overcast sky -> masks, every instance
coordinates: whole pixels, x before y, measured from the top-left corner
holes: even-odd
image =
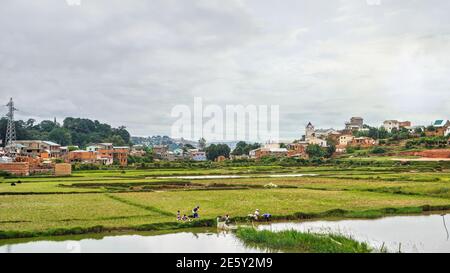
[[[363,116],[368,124],[379,125],[385,119],[410,120],[417,124],[430,124],[433,119],[450,117],[450,0],[381,0],[379,5],[367,4],[378,0],[282,0],[140,0],[81,0],[81,6],[68,6],[65,0],[2,0],[0,8],[0,98],[5,104],[12,95],[20,111],[17,118],[59,119],[69,116],[92,118],[117,126],[125,125],[133,135],[169,134],[174,119],[170,115],[172,107],[178,104],[192,105],[195,97],[202,97],[205,104],[233,104],[280,105],[280,138],[297,138],[303,133],[305,124],[310,120],[318,127],[341,128],[351,116]]]

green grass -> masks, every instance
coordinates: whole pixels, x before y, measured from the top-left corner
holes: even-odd
[[[213,225],[213,220],[219,215],[229,214],[236,219],[242,219],[257,208],[264,212],[268,212],[278,219],[295,219],[333,216],[371,218],[385,215],[419,213],[425,210],[449,209],[450,203],[450,171],[445,166],[434,172],[437,165],[427,163],[422,165],[374,166],[333,166],[283,167],[279,166],[243,167],[234,167],[215,169],[167,169],[112,171],[88,171],[76,172],[72,177],[42,177],[4,178],[0,180],[0,233],[7,237],[24,236],[58,235],[62,233],[73,234],[96,231],[173,229],[198,225]],[[250,174],[256,177],[233,179],[215,179],[184,181],[175,178],[166,180],[154,178],[160,176],[211,174]],[[185,224],[177,223],[174,216],[178,209],[183,214],[191,214],[191,208],[200,204],[201,221]],[[269,173],[313,173],[319,176],[277,178],[261,177]],[[279,188],[267,189],[263,186],[270,183],[277,184]],[[20,179],[22,183],[13,187],[9,184]],[[177,187],[177,183],[186,183],[187,187]]]
[[[236,233],[237,237],[243,241],[247,245],[265,249],[287,252],[316,253],[368,253],[372,251],[366,243],[361,243],[341,235],[331,234],[321,234],[307,233],[291,230],[276,232],[265,230],[257,230],[253,228],[239,228]]]

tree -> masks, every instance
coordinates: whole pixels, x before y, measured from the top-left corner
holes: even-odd
[[[326,147],[325,157],[330,158],[332,157],[336,150],[336,146],[333,144],[329,144],[327,148]]]
[[[185,152],[185,154],[188,150],[192,149],[194,149],[196,148],[192,145],[188,143],[186,144],[184,144],[182,148],[183,152]]]
[[[325,155],[325,153],[320,146],[316,144],[311,144],[313,145],[308,145],[306,149],[306,153],[308,154],[310,158],[320,157],[324,157]]]
[[[35,119],[31,119],[31,118],[27,120],[26,124],[27,128],[33,128],[36,121]]]
[[[58,127],[59,126],[52,121],[48,120],[43,120],[39,125],[41,131],[50,132],[54,129]]]
[[[78,147],[74,146],[68,146],[68,150],[69,152],[74,151],[78,149]]]
[[[207,159],[213,161],[220,156],[223,156],[227,158],[229,157],[231,151],[228,145],[224,144],[212,144],[206,148],[206,151]]]
[[[71,135],[69,131],[67,129],[61,128],[57,127],[59,128],[54,128],[49,134],[49,140],[59,144],[63,146],[70,145],[72,142]]]
[[[62,126],[53,121],[45,120],[37,124],[34,119],[29,119],[25,122],[21,120],[15,121],[17,136],[17,140],[50,140],[62,145],[76,145],[80,147],[85,147],[88,143],[107,142],[112,142],[113,144],[122,146],[130,144],[130,135],[126,128],[122,126],[117,128],[113,128],[109,125],[87,119],[68,117],[63,121]],[[0,118],[0,138],[4,144],[7,122],[7,118]]]
[[[125,146],[126,144],[126,143],[120,135],[114,135],[104,140],[107,142],[108,142],[112,143],[115,146]]]
[[[130,134],[126,129],[126,127],[122,126],[121,126],[116,129],[112,129],[112,133],[116,134],[114,135],[119,135],[124,141],[124,142],[129,144],[130,142],[130,138],[131,138]]]
[[[256,149],[260,147],[260,145],[259,143],[249,144],[243,141],[239,141],[236,145],[236,146],[232,153],[234,155],[248,155],[250,151]]]
[[[380,147],[376,147],[372,149],[371,152],[371,153],[376,154],[382,154],[386,153],[386,150],[384,148]]]
[[[206,145],[206,140],[202,137],[203,138],[199,139],[198,143],[199,149],[203,151],[204,149],[205,151]]]

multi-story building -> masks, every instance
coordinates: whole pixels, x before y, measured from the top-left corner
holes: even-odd
[[[406,128],[407,129],[411,127],[411,122],[409,121],[388,120],[387,120],[385,122],[384,120],[382,127],[386,129],[386,131],[391,132],[394,130],[394,129],[399,130],[402,128]]]
[[[119,165],[123,166],[127,166],[128,164],[128,156],[130,152],[130,148],[127,146],[117,146],[113,147],[113,161],[116,161]]]
[[[310,138],[305,141],[310,145],[317,145],[321,147],[327,147],[328,145],[327,146],[327,141],[323,139],[316,137],[312,137],[314,138]]]
[[[21,140],[13,142],[15,145],[20,156],[38,157],[45,158],[59,158],[61,155],[61,145],[50,141],[34,140]]]
[[[391,132],[395,129],[398,130],[400,129],[400,124],[398,120],[388,120],[384,121],[382,126],[386,131]]]
[[[167,158],[169,150],[169,149],[168,145],[155,145],[152,147],[153,153],[153,155],[158,159],[163,159]]]
[[[315,129],[314,125],[310,122],[309,122],[305,128],[305,140],[307,140],[311,138],[320,138],[324,139],[333,134],[337,134],[338,133],[337,130],[333,129],[334,128],[324,129]]]
[[[339,135],[338,141],[338,145],[345,146],[349,145],[352,141],[353,141],[354,137],[353,135],[341,135],[340,137]]]
[[[361,117],[351,117],[350,121],[345,123],[345,129],[348,130],[353,131],[357,130],[361,130],[363,127],[364,123],[364,119]]]
[[[134,145],[131,147],[130,154],[130,155],[135,156],[136,156],[140,157],[145,156],[146,152],[145,146],[143,145]]]
[[[68,162],[73,163],[77,162],[80,163],[97,163],[98,161],[98,152],[94,151],[78,150],[74,150],[76,151],[70,151],[68,155]]]
[[[292,143],[287,145],[287,151],[288,149],[287,156],[289,157],[308,158],[308,154],[306,153],[306,149],[308,145],[308,143],[304,142],[300,142],[296,143]]]
[[[311,138],[315,136],[315,129],[314,124],[313,126],[311,122],[309,122],[306,127],[305,130],[305,139],[307,139]]]
[[[97,143],[99,144],[95,144],[89,145],[86,149],[87,151],[96,152],[97,152],[97,161],[104,165],[112,165],[114,162],[113,148],[113,144],[111,143]]]
[[[128,156],[130,152],[130,148],[128,146],[116,147],[111,143],[99,143],[97,144],[89,145],[86,149],[87,151],[96,152],[97,154],[97,161],[98,161],[105,165],[109,165],[114,164],[115,160],[120,166],[126,166],[128,163]]]

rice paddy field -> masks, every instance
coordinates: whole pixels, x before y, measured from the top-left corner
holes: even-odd
[[[294,166],[288,167],[276,166],[225,167],[210,169],[194,169],[110,170],[74,172],[71,177],[10,177],[0,178],[0,238],[12,238],[129,230],[164,230],[191,226],[212,225],[216,216],[228,214],[236,220],[242,220],[256,209],[272,214],[276,219],[288,219],[332,216],[368,218],[391,214],[419,213],[428,210],[450,210],[450,168],[445,161],[421,164],[390,166]],[[200,206],[200,220],[183,223],[176,221],[176,211],[189,215],[193,206]],[[233,175],[228,179],[217,175]],[[206,176],[202,180],[195,176]]]

